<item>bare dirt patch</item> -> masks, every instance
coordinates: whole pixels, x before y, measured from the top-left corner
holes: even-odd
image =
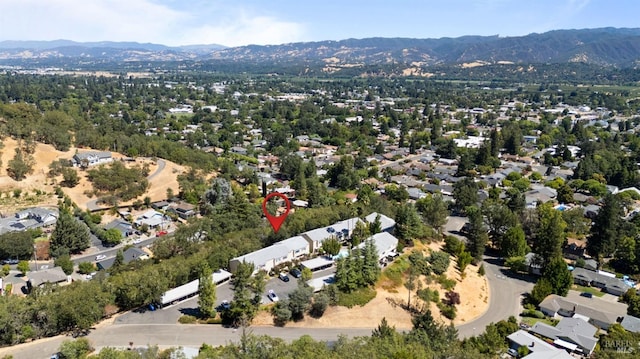
[[[35,163],[31,174],[21,181],[16,181],[9,177],[6,170],[8,162],[13,158],[18,142],[10,137],[2,140],[3,146],[0,157],[1,162],[0,171],[0,213],[11,213],[22,208],[37,206],[57,206],[58,198],[54,194],[54,188],[61,179],[61,177],[54,179],[48,177],[49,165],[54,161],[60,159],[71,159],[76,152],[90,151],[90,149],[81,149],[73,148],[68,151],[59,151],[50,145],[38,143],[33,154]],[[154,201],[165,199],[169,187],[177,194],[179,190],[177,176],[185,171],[184,167],[165,160],[165,168],[149,181],[149,188],[145,194],[139,197],[141,199],[148,196]],[[75,188],[63,188],[64,193],[82,209],[86,209],[87,202],[97,198],[88,196],[92,189],[92,185],[87,179],[86,171],[78,169],[80,181]],[[158,166],[158,161],[145,158],[139,158],[129,164],[145,165],[145,163],[149,165],[150,174],[154,174]],[[112,152],[112,156],[116,161],[126,157],[121,154]],[[14,190],[20,190],[21,194],[17,199],[14,194]],[[41,194],[36,194],[37,190]]]
[[[322,318],[316,319],[307,316],[301,321],[288,323],[287,327],[332,328],[374,328],[378,326],[383,318],[398,329],[408,329],[412,327],[411,314],[396,303],[406,303],[408,299],[408,290],[403,286],[388,290],[382,288],[379,283],[376,297],[364,306],[351,308],[341,307],[329,307]],[[447,277],[457,281],[454,291],[460,294],[461,304],[456,306],[457,314],[454,325],[465,323],[473,320],[485,313],[489,305],[489,287],[485,277],[478,275],[478,266],[469,265],[464,272],[466,276],[463,280],[455,266],[453,258],[446,273]],[[267,311],[261,311],[252,325],[265,326],[273,325],[272,315]],[[430,309],[435,320],[447,324],[452,322],[441,315],[436,303],[430,303]],[[432,243],[426,246],[418,244],[415,249],[422,250],[428,255],[428,249],[441,250],[442,243]],[[434,281],[427,285],[424,277],[420,277],[426,288],[438,289],[441,299],[445,292],[439,284]],[[411,298],[412,303],[418,300],[414,292]]]

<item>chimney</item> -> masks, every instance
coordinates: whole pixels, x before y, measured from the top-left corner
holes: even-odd
[[[535,342],[532,341],[531,347],[533,348],[535,346]]]

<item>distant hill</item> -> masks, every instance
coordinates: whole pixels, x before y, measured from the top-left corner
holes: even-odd
[[[425,39],[397,38],[372,38],[285,44],[274,46],[249,46],[229,48],[216,51],[212,54],[214,59],[224,59],[262,61],[281,61],[293,58],[308,61],[323,61],[328,64],[379,64],[383,63],[458,64],[477,62],[490,63],[506,62],[519,63],[558,63],[579,62],[609,66],[636,66],[640,59],[640,28],[633,29],[599,28],[601,29],[560,30],[517,37],[477,36],[467,36],[455,38]]]
[[[623,67],[637,67],[640,63],[640,28],[598,28],[600,29],[559,30],[516,37],[480,36],[466,36],[455,38],[425,39],[399,38],[373,38],[332,41],[307,42],[262,46],[254,45],[228,48],[218,45],[195,45],[176,47],[154,44],[130,42],[98,42],[82,43],[65,40],[47,41],[0,41],[0,63],[14,63],[23,60],[58,59],[75,59],[105,61],[183,61],[187,60],[231,62],[251,66],[258,64],[291,64],[320,67],[329,72],[349,68],[368,66],[382,66],[402,69],[419,68],[423,70],[434,65],[456,65],[473,66],[493,64],[554,64],[583,63],[593,65]]]

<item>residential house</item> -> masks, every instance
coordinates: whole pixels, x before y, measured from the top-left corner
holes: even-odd
[[[167,209],[167,211],[177,214],[181,218],[186,220],[196,215],[195,206],[189,203],[185,202],[179,202],[177,203],[172,203]]]
[[[585,248],[583,245],[573,242],[575,243],[570,243],[563,248],[563,254],[565,258],[573,259],[575,260],[579,258],[583,258],[585,253]]]
[[[166,223],[170,223],[170,219],[163,214],[154,210],[148,210],[137,218],[134,223],[138,226],[142,226],[146,224],[150,228],[157,228],[162,226]]]
[[[58,211],[56,210],[41,208],[30,208],[18,212],[13,216],[4,218],[0,218],[0,234],[11,232],[24,231],[29,229],[44,228],[54,226],[57,221],[58,215]]]
[[[519,330],[506,337],[509,341],[511,349],[517,350],[521,347],[526,347],[530,354],[521,358],[526,359],[573,359],[573,357],[564,350],[558,348],[523,330]]]
[[[68,280],[68,276],[64,272],[61,267],[55,267],[51,268],[38,271],[29,272],[28,277],[27,284],[27,288],[29,292],[34,288],[36,288],[46,283],[50,283],[55,284],[69,281]]]
[[[294,236],[259,250],[231,259],[229,265],[230,271],[234,272],[238,269],[239,264],[243,262],[254,264],[254,274],[261,270],[269,272],[276,266],[299,259],[310,253],[310,245],[306,238],[302,236]]]
[[[426,194],[421,190],[417,188],[408,188],[407,191],[410,199],[417,200],[421,199],[426,197]]]
[[[324,241],[330,238],[335,238],[341,241],[345,240],[350,237],[356,225],[360,220],[357,216],[350,219],[338,222],[330,226],[319,228],[302,233],[301,236],[307,239],[310,245],[310,252],[313,253],[318,251]]]
[[[386,232],[392,232],[395,227],[396,223],[395,220],[385,215],[377,213],[378,212],[374,212],[365,217],[365,221],[369,223],[371,223],[375,222],[377,217],[379,216],[381,231]]]
[[[623,281],[615,277],[615,274],[612,275],[606,272],[589,270],[582,268],[575,268],[572,272],[574,282],[581,285],[598,287],[611,294],[618,296],[625,294],[631,287]]]
[[[620,323],[622,327],[626,330],[630,332],[636,333],[640,333],[640,318],[635,317],[630,315],[625,315]]]
[[[362,242],[357,248],[364,248],[366,245],[366,241],[373,241],[373,242],[376,247],[378,258],[381,263],[386,262],[386,258],[395,255],[398,244],[398,239],[389,233],[387,232],[381,232],[371,236],[364,242]]]
[[[121,219],[116,219],[105,225],[105,230],[114,229],[118,230],[121,234],[121,238],[125,238],[134,233],[134,231],[131,223],[128,222]]]
[[[101,164],[112,162],[113,160],[111,152],[105,151],[89,151],[87,152],[80,152],[75,154],[72,159],[72,162],[75,167],[82,167],[84,168]]]
[[[539,275],[543,274],[542,273],[542,266],[540,262],[535,253],[531,252],[530,252],[525,255],[525,266],[527,267],[527,271],[532,274]]]
[[[596,297],[592,298],[577,298],[569,299],[553,294],[545,298],[539,305],[540,310],[546,315],[552,317],[570,317],[579,316],[583,318],[588,318],[588,322],[607,331],[610,325],[617,323],[619,318],[626,314],[626,305],[619,303],[613,303]],[[602,309],[595,308],[606,308],[606,310]]]
[[[130,247],[123,252],[123,263],[128,264],[136,260],[144,260],[149,259],[148,253],[136,247]],[[106,270],[112,267],[115,261],[116,256],[97,262],[96,265],[99,270]]]
[[[151,208],[155,209],[156,210],[167,210],[170,204],[168,201],[162,200],[164,201],[159,201],[151,203]]]
[[[562,318],[558,324],[554,327],[542,322],[537,322],[529,331],[543,337],[551,339],[555,345],[562,347],[574,352],[589,356],[595,348],[598,342],[598,338],[594,337],[598,330],[598,328],[590,324],[583,318]]]

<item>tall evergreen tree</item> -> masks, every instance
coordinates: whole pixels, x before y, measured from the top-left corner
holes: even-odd
[[[207,262],[204,262],[201,267],[200,272],[198,290],[199,292],[198,305],[200,313],[205,317],[214,317],[216,313],[215,309],[216,295],[216,287],[213,282],[212,271]]]
[[[484,225],[482,213],[479,208],[475,206],[467,207],[467,212],[469,220],[468,243],[467,248],[476,262],[482,261],[483,253],[484,255],[486,245],[488,241],[488,236],[486,228]]]
[[[90,244],[89,237],[89,230],[86,225],[73,217],[71,213],[64,209],[61,209],[55,228],[51,235],[50,242],[50,249],[53,256],[57,256],[66,252],[69,253],[78,253],[88,248]]]
[[[536,255],[537,261],[542,265],[543,269],[555,258],[561,258],[562,254],[562,247],[566,238],[565,230],[566,224],[562,216],[562,212],[552,207],[552,203],[544,203],[537,207],[539,222],[535,235],[533,250]]]
[[[622,227],[622,222],[623,208],[622,203],[618,197],[608,193],[604,198],[603,205],[598,212],[591,227],[591,232],[588,238],[587,249],[590,254],[595,257],[610,257],[615,251],[617,247],[617,241],[620,235],[620,231]]]

